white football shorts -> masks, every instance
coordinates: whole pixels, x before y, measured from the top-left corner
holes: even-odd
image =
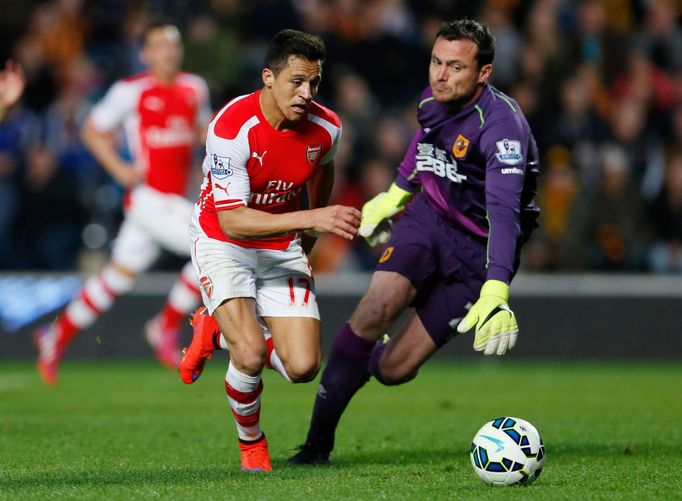
[[[126,210],[123,223],[113,245],[112,260],[135,272],[142,272],[149,268],[158,257],[162,248],[181,256],[190,256],[190,240],[188,230],[194,204],[180,195],[163,193],[142,184],[134,188],[130,194],[130,203]]]
[[[200,281],[203,301],[210,314],[227,299],[242,297],[255,298],[258,317],[311,317],[319,320],[319,312],[314,289],[314,282],[308,260],[297,239],[292,241],[287,250],[254,249],[246,248],[204,236],[194,237],[191,253],[193,262]]]

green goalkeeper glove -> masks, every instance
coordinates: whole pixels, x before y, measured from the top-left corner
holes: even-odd
[[[359,230],[359,234],[364,237],[371,246],[384,244],[389,240],[392,230],[392,223],[389,218],[402,210],[413,194],[401,188],[393,183],[387,191],[380,193],[363,205],[361,223]]]
[[[457,327],[458,333],[465,333],[475,326],[474,351],[484,351],[485,355],[497,354],[502,356],[507,349],[511,349],[515,344],[518,333],[518,325],[514,314],[508,306],[509,287],[506,283],[496,280],[487,280],[483,285],[480,292],[480,297]]]

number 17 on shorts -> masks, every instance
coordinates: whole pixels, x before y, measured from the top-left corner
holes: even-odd
[[[302,274],[297,274],[292,276],[264,280],[257,289],[257,306],[259,316],[292,317],[311,317],[319,320],[319,312],[314,289],[314,282],[312,277]]]

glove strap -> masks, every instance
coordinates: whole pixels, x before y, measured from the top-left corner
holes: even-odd
[[[480,297],[487,296],[493,296],[501,298],[506,302],[508,301],[509,297],[509,285],[504,282],[497,280],[492,279],[486,281],[483,285],[480,292]]]
[[[401,188],[394,182],[391,185],[387,192],[387,197],[390,202],[397,208],[402,209],[405,205],[410,199],[414,194],[410,192]]]

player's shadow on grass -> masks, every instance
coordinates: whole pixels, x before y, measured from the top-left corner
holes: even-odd
[[[407,450],[398,448],[388,448],[360,450],[350,452],[344,451],[332,453],[331,460],[331,465],[336,468],[355,468],[359,466],[385,465],[389,466],[398,464],[407,466],[412,465],[437,464],[444,464],[452,461],[453,454],[451,449],[442,447],[440,448],[418,449],[411,449]],[[281,462],[277,461],[277,466],[284,466],[286,462]]]
[[[4,489],[27,489],[43,487],[51,488],[89,486],[134,486],[147,485],[151,487],[158,485],[171,486],[193,485],[197,482],[211,484],[218,482],[243,481],[250,474],[241,471],[236,463],[231,465],[210,465],[178,467],[115,469],[100,468],[72,470],[64,472],[40,472],[24,474],[13,474],[11,478],[0,478],[0,492]],[[331,469],[355,469],[361,466],[408,466],[430,464],[452,464],[452,451],[446,448],[405,450],[384,448],[379,450],[358,451],[349,453],[343,452],[333,456]],[[302,473],[319,474],[325,467],[286,467],[286,459],[277,458],[274,462],[274,473],[280,471],[286,476],[293,471],[298,471],[297,476]]]
[[[223,465],[194,466],[170,468],[162,467],[145,469],[137,467],[125,470],[100,469],[84,470],[71,470],[67,472],[41,472],[34,474],[16,475],[12,478],[0,478],[0,493],[4,489],[26,489],[44,487],[113,486],[136,486],[143,485],[154,486],[159,485],[180,487],[184,485],[194,485],[198,483],[211,483],[242,479],[248,474],[240,470],[238,466],[229,468]]]

